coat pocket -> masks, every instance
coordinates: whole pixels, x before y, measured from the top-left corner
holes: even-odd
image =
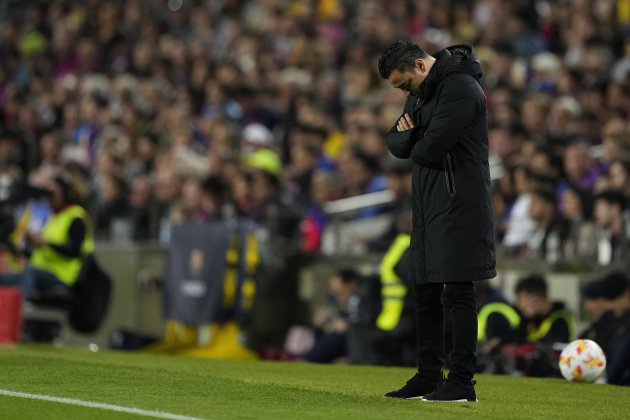
[[[445,159],[444,171],[446,183],[446,187],[450,198],[456,197],[456,191],[455,176],[453,168],[452,158],[450,153],[447,153]]]

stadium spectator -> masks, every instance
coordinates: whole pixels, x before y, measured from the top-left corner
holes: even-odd
[[[527,166],[517,166],[513,171],[513,184],[516,197],[510,208],[505,234],[503,237],[503,244],[511,254],[518,255],[522,253],[533,234],[536,227],[536,223],[532,218],[529,212],[532,199],[532,192],[535,187],[534,177],[532,172]]]
[[[61,136],[58,133],[50,132],[43,135],[40,139],[39,148],[40,160],[39,164],[29,175],[29,179],[41,179],[50,178],[61,171],[63,170],[62,153],[62,149],[63,145]]]
[[[145,241],[157,238],[159,227],[159,210],[153,196],[153,188],[149,175],[139,175],[133,179],[129,199],[131,227],[133,234],[133,239],[137,241]]]
[[[598,229],[598,245],[597,260],[600,265],[607,265],[613,262],[618,261],[624,256],[627,250],[628,242],[626,226],[626,221],[624,216],[625,200],[624,195],[615,190],[610,189],[599,192],[595,197],[594,202],[594,216]]]
[[[617,158],[610,161],[608,171],[610,178],[612,188],[622,193],[625,199],[624,208],[629,208],[628,204],[630,204],[630,160],[622,158]]]
[[[565,220],[557,214],[556,197],[555,191],[551,188],[540,186],[533,190],[531,195],[532,199],[529,209],[529,214],[537,225],[534,233],[528,242],[528,257],[546,261],[551,264],[556,263],[563,259],[563,254],[564,244],[567,234],[567,228]]]
[[[200,216],[203,221],[213,221],[233,217],[235,210],[232,206],[229,199],[229,185],[221,175],[211,175],[201,182],[200,212]]]
[[[291,160],[293,163],[291,167],[287,168],[286,175],[288,179],[288,186],[293,192],[301,206],[306,207],[311,203],[311,191],[313,184],[313,176],[318,166],[321,153],[321,141],[312,142],[307,138],[300,139],[294,139],[290,149]]]
[[[412,186],[411,179],[412,173],[411,162],[389,156],[384,159],[382,164],[387,182],[387,189],[394,194],[394,202],[391,206],[389,212],[392,216],[392,221],[389,227],[378,237],[368,242],[368,249],[374,252],[384,252],[389,248],[396,237],[401,233],[406,233],[410,232],[411,213],[411,193]]]
[[[282,190],[282,164],[277,154],[269,149],[261,149],[248,156],[245,169],[251,180],[252,194],[251,198],[253,207],[249,216],[264,228],[273,240],[278,240],[282,252],[289,252],[297,237],[297,230],[300,210],[290,194]]]
[[[278,343],[285,336],[294,316],[296,301],[296,284],[297,272],[300,266],[300,209],[289,192],[282,188],[282,164],[277,154],[269,149],[262,148],[247,157],[243,168],[246,183],[249,184],[251,201],[245,215],[259,226],[259,235],[261,242],[261,258],[265,264],[258,276],[256,289],[257,295],[256,310],[266,314],[269,318],[253,317],[253,328],[257,330],[260,340]]]
[[[626,121],[618,116],[613,116],[604,123],[599,133],[598,133],[601,138],[601,143],[602,149],[599,164],[604,170],[608,170],[611,162],[616,159],[624,159],[627,154],[629,145],[627,141],[628,133],[628,125]]]
[[[337,199],[341,196],[341,183],[335,173],[331,171],[318,170],[313,174],[311,186],[311,203],[307,210],[305,215],[300,224],[300,228],[302,236],[301,250],[308,255],[320,253],[322,242],[322,235],[329,221],[329,217],[324,210],[324,204],[330,201]]]
[[[563,255],[566,260],[579,260],[589,263],[596,261],[597,251],[597,243],[596,228],[591,216],[592,199],[590,193],[584,193],[581,189],[568,185],[560,194],[559,199],[560,214],[567,224],[567,236],[563,250]]]
[[[379,162],[379,158],[366,152],[361,146],[355,146],[348,150],[344,160],[339,166],[340,171],[345,183],[345,196],[352,196],[372,193],[385,190],[387,187],[385,177],[380,173]],[[382,213],[384,210],[383,206],[371,206],[360,211],[356,218],[367,218]]]
[[[121,176],[115,175],[110,175],[103,178],[99,186],[100,190],[98,194],[101,200],[95,208],[91,209],[91,213],[94,215],[95,235],[97,239],[132,240],[132,229],[130,217],[130,212],[128,188],[126,182]]]
[[[154,238],[159,238],[162,242],[167,243],[169,236],[169,225],[170,207],[177,201],[181,194],[181,187],[182,179],[174,170],[166,168],[164,163],[161,163],[165,166],[158,167],[154,173],[155,184],[154,187],[154,194],[158,215],[159,222],[158,231]],[[163,158],[168,158],[164,154]]]
[[[258,122],[253,122],[248,124],[244,127],[242,135],[243,143],[243,152],[246,156],[261,148],[274,148],[274,140],[273,133],[264,125]]]
[[[589,156],[588,145],[583,141],[574,141],[566,146],[563,155],[563,166],[565,177],[565,183],[569,183],[587,191],[592,189],[601,173],[601,169],[597,167]]]

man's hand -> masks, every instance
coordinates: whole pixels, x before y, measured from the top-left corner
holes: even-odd
[[[32,246],[36,247],[40,247],[45,245],[46,243],[41,234],[39,233],[30,233],[32,234],[28,234],[28,241]]]
[[[334,332],[341,333],[346,332],[348,329],[348,323],[345,319],[341,318],[338,318],[334,320],[332,325],[333,327]]]
[[[409,114],[405,113],[398,121],[396,127],[398,132],[405,131],[411,129],[415,127],[413,122]]]

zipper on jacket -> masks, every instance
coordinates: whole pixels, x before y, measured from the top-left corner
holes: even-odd
[[[446,185],[449,196],[451,198],[455,197],[456,193],[455,179],[452,161],[450,153],[446,153],[446,165],[444,173],[445,173]]]

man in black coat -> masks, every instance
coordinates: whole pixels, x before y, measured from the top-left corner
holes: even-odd
[[[414,277],[419,370],[401,389],[385,394],[390,397],[422,399],[428,401],[476,401],[473,378],[476,366],[477,323],[473,281],[491,278],[496,275],[493,218],[489,169],[486,98],[479,83],[483,71],[472,47],[465,45],[449,47],[432,56],[414,43],[399,41],[390,45],[379,60],[380,75],[394,87],[402,90],[408,98],[402,115],[387,136],[389,151],[399,159],[411,159],[413,163],[413,229],[411,241],[411,269]],[[445,317],[447,321],[446,328],[452,331],[452,344],[447,359],[450,365],[448,380],[441,380],[445,357]]]

